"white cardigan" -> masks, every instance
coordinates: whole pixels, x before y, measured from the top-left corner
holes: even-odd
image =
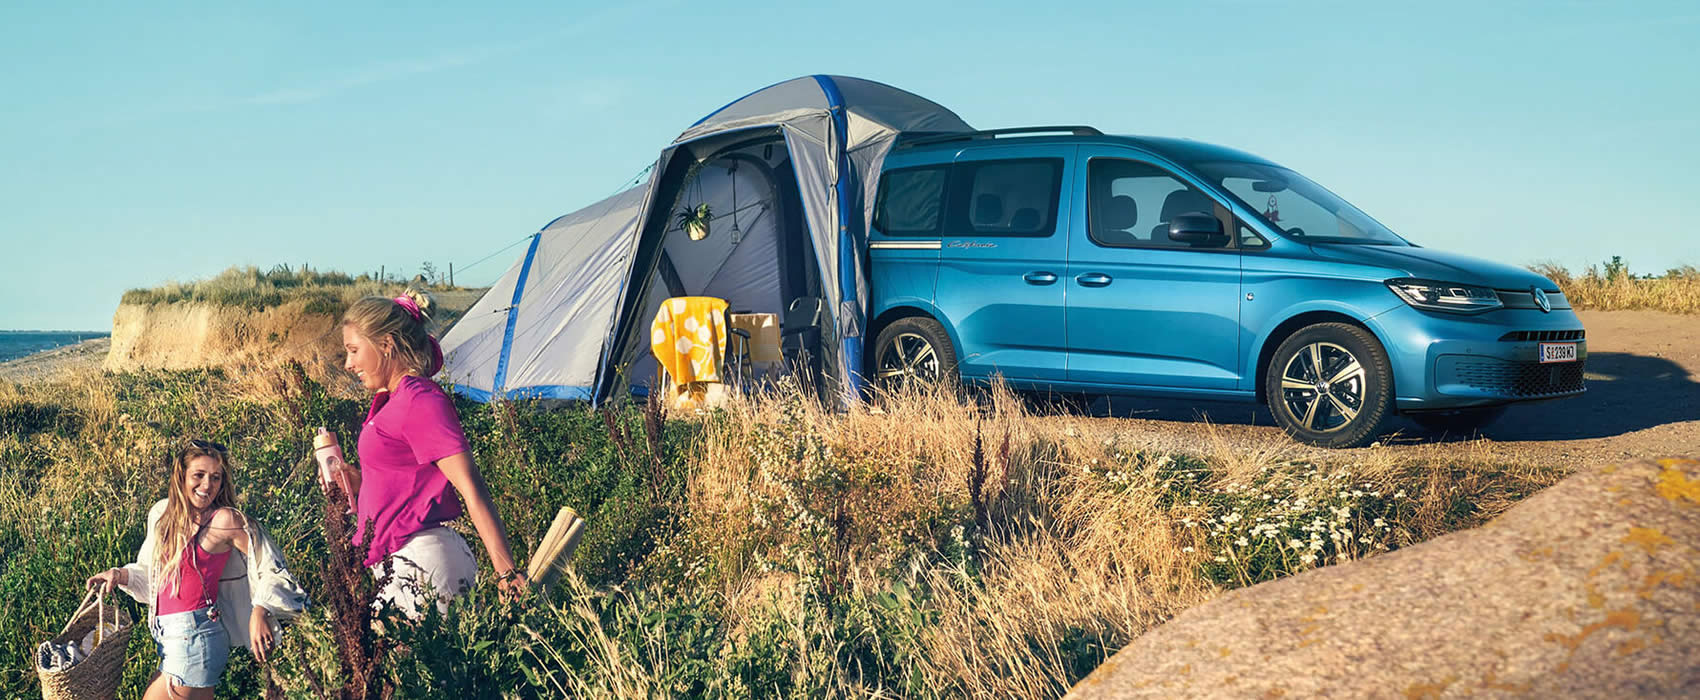
[[[307,608],[307,595],[284,566],[281,552],[253,518],[245,516],[247,533],[253,558],[252,563],[238,550],[233,549],[220,578],[218,597],[215,606],[232,644],[250,649],[249,620],[254,607],[261,607],[270,612],[270,623],[274,637],[280,634],[280,620],[296,618]],[[146,535],[135,562],[125,565],[126,578],[121,588],[139,602],[147,605],[150,627],[155,614],[155,581],[151,571],[156,540],[156,526],[168,502],[162,499],[151,508],[148,515]]]

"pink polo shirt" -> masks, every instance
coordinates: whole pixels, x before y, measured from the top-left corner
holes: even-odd
[[[453,487],[434,461],[470,450],[451,399],[435,381],[406,375],[394,391],[376,393],[357,443],[362,479],[356,507],[358,522],[354,542],[357,546],[365,537],[366,523],[373,522],[375,534],[365,563],[370,567],[401,548],[410,536],[460,516],[464,510]]]

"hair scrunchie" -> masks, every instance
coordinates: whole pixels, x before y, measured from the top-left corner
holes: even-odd
[[[427,337],[432,350],[432,364],[426,371],[426,377],[432,377],[440,371],[444,363],[444,358],[439,342],[435,337],[427,333]],[[424,323],[424,316],[422,311],[415,300],[405,295],[392,299],[395,303],[406,311],[416,322]]]

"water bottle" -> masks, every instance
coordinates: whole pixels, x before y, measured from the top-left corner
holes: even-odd
[[[342,490],[348,501],[348,512],[352,513],[355,507],[356,495],[351,476],[336,434],[321,425],[314,438],[314,456],[318,464],[321,485],[328,496],[332,483]]]

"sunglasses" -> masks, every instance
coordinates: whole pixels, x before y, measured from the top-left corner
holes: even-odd
[[[206,441],[198,439],[192,439],[188,441],[188,445],[196,449],[217,451],[222,454],[227,454],[228,450],[225,445],[215,442]]]

